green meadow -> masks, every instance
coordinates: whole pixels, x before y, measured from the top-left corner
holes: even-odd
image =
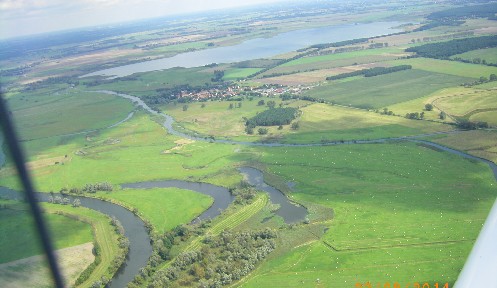
[[[413,69],[425,70],[426,71],[444,74],[462,77],[465,77],[478,79],[483,76],[488,78],[490,74],[497,74],[497,67],[486,66],[484,65],[466,63],[454,61],[441,60],[437,59],[424,58],[420,58],[404,59],[385,62],[392,65],[412,65]],[[469,80],[465,81],[473,82]]]
[[[39,237],[35,228],[31,213],[26,204],[14,201],[0,200],[0,225],[1,229],[0,238],[0,263],[4,263],[36,255],[43,254]],[[54,243],[55,249],[66,248],[93,241],[92,231],[90,225],[64,216],[48,213],[43,214],[48,224]]]
[[[186,180],[201,180],[205,178],[207,182],[213,182],[227,186],[237,182],[240,178],[229,171],[232,161],[228,158],[236,148],[232,145],[222,145],[205,142],[192,142],[170,151],[173,147],[177,147],[177,137],[170,136],[158,123],[151,121],[148,115],[138,113],[130,120],[115,128],[103,131],[94,137],[78,136],[75,141],[49,148],[45,148],[39,158],[29,163],[37,168],[32,171],[37,188],[41,191],[58,191],[63,188],[83,187],[86,183],[109,182],[115,185],[127,183],[151,180],[177,179]],[[3,177],[0,183],[4,186],[17,187],[16,173],[8,166],[0,172]],[[224,177],[216,178],[219,174]]]
[[[9,98],[9,103],[11,108],[14,112],[14,119],[19,130],[21,139],[28,140],[48,137],[57,135],[61,135],[96,129],[105,128],[122,120],[134,109],[130,102],[119,97],[105,94],[83,92],[78,90],[70,91],[66,90],[61,92],[49,92],[45,94],[37,95],[19,95]]]
[[[291,143],[311,143],[344,140],[372,139],[398,137],[445,131],[451,129],[450,127],[436,123],[411,120],[396,116],[379,114],[374,112],[337,106],[337,105],[332,106],[327,104],[315,103],[302,108],[302,115],[298,121],[300,126],[299,130],[291,131],[285,135],[284,141]]]
[[[316,98],[320,98],[343,105],[365,108],[381,109],[390,105],[407,101],[428,95],[440,89],[461,84],[469,80],[467,78],[419,70],[407,70],[394,73],[365,78],[361,78],[351,81],[336,83],[332,81],[325,85],[316,88],[308,92],[307,95]]]
[[[476,58],[481,58],[479,59],[484,60],[488,63],[490,63],[497,64],[497,48],[488,48],[486,49],[482,49],[470,51],[465,53],[459,54],[452,56],[452,58],[456,58],[456,57],[471,61],[472,61]]]
[[[226,70],[223,79],[226,80],[234,80],[243,79],[261,70],[260,68],[233,68]]]
[[[296,187],[289,197],[298,201],[313,202],[333,208],[335,217],[330,223],[324,236],[265,263],[240,286],[247,287],[277,285],[284,281],[290,287],[316,285],[324,287],[334,287],[369,281],[374,282],[454,282],[468,255],[497,193],[496,181],[487,165],[466,160],[454,155],[410,143],[400,143],[304,148],[262,149],[261,160],[267,167],[267,171],[287,181],[296,182]],[[453,178],[458,179],[455,185]]]
[[[104,199],[114,200],[132,209],[137,209],[142,217],[150,221],[154,228],[160,233],[170,230],[179,225],[188,223],[208,208],[209,208],[213,201],[210,197],[193,191],[174,188],[164,188],[162,189],[130,189],[120,190],[109,193],[99,193],[98,196]]]
[[[158,94],[157,89],[166,88],[172,88],[178,85],[202,86],[206,83],[212,83],[210,79],[214,76],[213,72],[203,71],[207,68],[182,68],[178,67],[160,71],[147,72],[134,74],[134,75],[117,79],[108,83],[104,83],[94,86],[87,86],[87,90],[108,90],[129,93],[135,96],[154,95]],[[86,82],[93,82],[90,80],[86,80]]]
[[[115,258],[121,249],[118,244],[118,235],[108,216],[96,211],[82,207],[72,207],[69,205],[52,204],[44,203],[42,208],[46,209],[52,213],[61,213],[65,215],[70,215],[73,217],[77,217],[78,220],[84,222],[86,226],[91,225],[93,236],[89,241],[93,241],[97,243],[99,247],[100,263],[96,266],[88,279],[79,286],[90,287],[95,281],[100,280],[103,275],[109,280],[112,276],[107,269],[112,265]],[[64,230],[64,233],[71,235],[72,228]]]

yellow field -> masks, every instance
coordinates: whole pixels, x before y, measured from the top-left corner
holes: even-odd
[[[425,133],[439,131],[446,131],[452,128],[441,124],[424,121],[420,121],[410,120],[403,117],[382,115],[377,113],[365,111],[366,110],[354,109],[317,103],[312,105],[302,108],[303,114],[300,121],[300,131],[313,131],[336,130],[340,130],[375,127],[389,125],[400,125],[411,128],[422,129]]]

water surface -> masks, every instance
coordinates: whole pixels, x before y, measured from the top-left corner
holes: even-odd
[[[106,69],[84,75],[81,77],[96,76],[114,76],[121,77],[130,75],[134,73],[168,69],[175,67],[183,67],[187,68],[198,67],[214,63],[229,63],[255,59],[265,58],[293,51],[307,47],[314,44],[338,42],[340,41],[371,37],[400,32],[403,30],[391,28],[402,24],[398,22],[375,22],[366,24],[351,24],[321,27],[322,28],[304,29],[282,33],[270,38],[260,38],[252,39],[236,45],[202,50],[192,52],[182,53],[172,57],[143,62]]]

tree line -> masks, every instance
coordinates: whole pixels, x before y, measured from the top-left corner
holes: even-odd
[[[342,79],[350,77],[363,75],[366,77],[372,77],[380,75],[392,73],[400,71],[412,69],[412,65],[397,65],[399,66],[387,67],[377,67],[366,69],[359,70],[327,77],[326,80],[335,80]]]
[[[497,47],[497,36],[496,35],[492,36],[484,36],[469,38],[460,39],[456,39],[444,42],[436,43],[431,43],[405,49],[406,52],[413,52],[422,57],[441,59],[447,59],[451,56],[458,54],[464,53],[470,51],[479,49]]]
[[[471,18],[487,18],[491,20],[497,20],[495,15],[497,12],[497,3],[490,3],[492,4],[478,5],[468,6],[453,8],[445,10],[434,12],[427,16],[427,19],[432,20],[444,21],[451,20],[459,20]]]

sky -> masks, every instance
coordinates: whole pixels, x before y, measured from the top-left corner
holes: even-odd
[[[281,0],[0,0],[0,38],[7,38],[82,27],[114,23],[178,14],[236,7],[283,1]]]

